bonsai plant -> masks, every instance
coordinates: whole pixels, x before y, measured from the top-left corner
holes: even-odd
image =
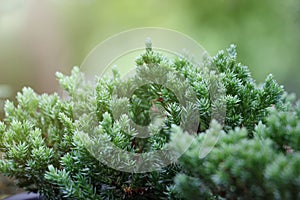
[[[181,57],[169,58],[147,46],[145,51],[136,61],[137,72],[133,80],[122,80],[115,69],[112,77],[105,77],[98,80],[95,88],[84,83],[84,75],[76,66],[69,77],[60,73],[56,74],[61,87],[68,93],[68,98],[63,98],[56,94],[49,95],[45,94],[39,95],[29,88],[24,88],[17,96],[17,104],[7,101],[5,105],[5,118],[0,124],[0,147],[4,155],[0,162],[0,172],[8,176],[15,177],[19,186],[30,192],[38,192],[45,199],[200,199],[244,199],[270,197],[280,199],[299,197],[298,137],[299,107],[293,107],[293,102],[285,92],[282,86],[278,85],[271,75],[267,77],[263,85],[256,85],[247,67],[236,61],[237,57],[235,46],[233,45],[225,51],[220,51],[215,57],[206,59],[201,70],[187,59]],[[189,116],[196,111],[200,113],[197,117],[196,140],[179,160],[156,170],[139,173],[113,168],[95,157],[95,153],[89,145],[95,142],[98,149],[94,150],[101,155],[112,151],[106,144],[110,143],[127,152],[138,153],[149,152],[164,148],[167,143],[175,150],[181,148],[190,136],[181,125],[181,115]],[[170,70],[175,71],[193,90],[196,100],[184,109],[180,106],[180,99],[169,88],[153,83],[141,85],[137,84],[145,74],[150,74],[153,69],[157,70],[163,75]],[[150,130],[156,134],[149,138],[136,138],[136,130],[131,121],[137,122],[141,125],[149,125],[154,113],[164,109],[163,117],[159,122],[162,128]],[[199,157],[199,150],[205,137],[210,133],[220,134],[220,138],[216,145],[206,157]],[[226,105],[226,113],[222,126],[216,115],[212,115],[212,110],[218,109],[221,104]],[[212,100],[212,91],[224,91],[224,96],[216,101]],[[124,164],[135,167],[140,157],[133,162]],[[188,127],[192,121],[188,120],[183,123]],[[83,132],[92,132],[92,135],[83,136]],[[135,91],[131,89],[136,83],[139,87]],[[124,112],[120,112],[124,107],[129,108]],[[285,172],[281,173],[281,167],[285,167]],[[121,97],[116,99],[116,93]],[[180,80],[173,77],[175,82]]]

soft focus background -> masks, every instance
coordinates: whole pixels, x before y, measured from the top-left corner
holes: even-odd
[[[185,33],[198,41],[212,55],[216,54],[218,50],[226,48],[232,43],[237,44],[240,62],[249,66],[253,75],[261,83],[268,73],[272,73],[275,77],[288,91],[300,94],[300,81],[299,77],[300,67],[300,0],[176,0],[66,0],[0,0],[0,120],[3,116],[2,107],[5,99],[12,99],[22,87],[29,86],[40,93],[51,93],[57,91],[58,86],[54,75],[57,70],[67,74],[74,65],[79,66],[90,50],[103,40],[112,35],[128,29],[149,26],[170,28]],[[0,183],[0,195],[17,192],[15,188],[9,188],[10,184],[6,179]]]

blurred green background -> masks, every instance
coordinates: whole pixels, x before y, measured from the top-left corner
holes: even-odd
[[[288,91],[300,94],[300,81],[299,77],[300,67],[300,0],[143,0],[58,0],[0,0],[0,114],[2,109],[4,99],[13,98],[23,86],[29,86],[40,93],[46,92],[51,93],[57,90],[58,86],[54,75],[57,70],[68,74],[73,66],[79,66],[87,54],[99,43],[111,35],[133,28],[149,26],[169,28],[185,33],[197,41],[212,55],[216,54],[218,50],[226,48],[232,43],[238,44],[239,61],[249,66],[253,75],[261,83],[268,73],[272,73],[275,77]]]

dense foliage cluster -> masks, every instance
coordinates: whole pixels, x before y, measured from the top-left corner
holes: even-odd
[[[300,133],[299,127],[300,105],[294,106],[292,100],[276,82],[270,74],[263,85],[257,85],[251,76],[247,67],[237,62],[236,48],[232,45],[226,52],[220,51],[215,57],[206,59],[200,68],[187,59],[178,57],[172,60],[149,48],[136,60],[137,69],[134,79],[122,80],[116,69],[111,77],[104,77],[97,80],[95,88],[85,82],[84,75],[75,67],[69,77],[56,73],[61,86],[68,94],[68,98],[61,98],[57,94],[47,95],[39,95],[29,88],[25,88],[17,96],[17,103],[6,101],[5,110],[6,117],[0,124],[0,147],[4,155],[0,163],[0,172],[17,179],[17,184],[29,191],[38,192],[48,199],[208,199],[259,199],[265,197],[280,199],[299,199],[300,158],[298,154]],[[164,148],[169,141],[174,149],[179,148],[191,136],[185,132],[185,127],[189,127],[189,120],[181,122],[182,116],[190,116],[195,110],[199,112],[199,126],[195,128],[196,140],[178,161],[159,170],[145,173],[138,173],[119,171],[104,164],[95,157],[87,145],[91,141],[97,144],[110,143],[126,151],[136,153],[149,152]],[[184,109],[180,104],[180,99],[168,88],[156,83],[141,84],[147,76],[152,77],[158,74],[162,75],[156,78],[176,84],[178,90],[183,91],[187,84],[192,88],[197,101],[186,102]],[[163,109],[162,128],[158,129],[151,125],[152,138],[135,138],[137,130],[132,124],[132,120],[141,125],[150,125],[154,115]],[[221,136],[215,147],[205,158],[199,158],[199,150],[205,137],[208,133],[216,133]],[[215,113],[225,106],[226,110],[223,121]],[[105,146],[99,148],[103,154],[112,151]],[[127,167],[137,166],[138,160],[126,164]],[[87,142],[83,139],[82,132],[88,133]],[[169,71],[176,72],[175,78],[170,76]],[[217,93],[222,96],[213,96]]]
[[[287,111],[272,110],[265,124],[260,123],[256,128],[251,139],[248,136],[249,131],[245,128],[236,128],[226,133],[222,131],[219,124],[213,123],[210,131],[217,132],[221,132],[221,136],[215,148],[204,159],[199,159],[199,147],[204,137],[200,134],[196,141],[186,153],[182,156],[180,160],[184,173],[178,174],[175,179],[177,192],[185,199],[192,199],[196,196],[202,199],[218,199],[222,198],[227,199],[300,199],[299,187],[300,171],[299,137],[300,133],[299,124],[299,103],[297,108]]]

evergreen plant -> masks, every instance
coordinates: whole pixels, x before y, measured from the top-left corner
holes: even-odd
[[[298,199],[300,195],[300,156],[299,152],[300,134],[300,107],[269,74],[262,86],[256,84],[247,67],[237,62],[236,46],[232,45],[225,51],[221,51],[212,58],[206,58],[200,67],[183,57],[170,58],[147,47],[145,51],[136,61],[136,74],[134,79],[123,80],[117,70],[113,70],[113,76],[98,78],[95,88],[85,82],[84,75],[78,67],[74,67],[70,76],[66,76],[60,73],[56,74],[61,87],[68,94],[68,98],[63,98],[56,94],[38,94],[26,87],[16,96],[16,104],[8,100],[5,105],[5,118],[0,124],[0,149],[4,153],[0,163],[0,172],[17,179],[17,185],[28,191],[38,192],[46,199],[261,199],[265,198],[284,199]],[[115,169],[100,161],[91,150],[89,144],[97,144],[96,152],[113,156],[109,147],[101,144],[110,143],[125,151],[138,154],[163,149],[169,143],[172,149],[177,150],[192,136],[185,129],[193,119],[188,117],[186,121],[182,122],[182,116],[190,116],[194,112],[198,113],[197,120],[199,124],[194,131],[196,135],[193,143],[178,160],[160,169],[142,173]],[[172,90],[157,83],[141,84],[146,76],[153,77],[152,71],[161,75],[161,79],[175,83],[178,90],[183,91],[188,83],[196,97],[195,101],[187,101],[183,108],[180,104],[180,99]],[[132,125],[132,121],[141,125],[150,125],[154,115],[160,110],[164,111],[159,122],[163,125],[158,130],[154,124],[150,131],[153,136],[149,138],[136,138],[137,129]],[[218,140],[214,148],[204,157],[199,156],[205,137],[210,134],[219,136]],[[225,104],[224,121],[220,120],[220,116],[211,114],[219,109]],[[123,164],[129,168],[138,162],[138,160]],[[222,92],[220,99],[214,99],[215,92]],[[150,160],[160,166],[161,160]],[[177,76],[171,77],[169,71],[176,72]],[[83,133],[94,133],[85,138]]]

